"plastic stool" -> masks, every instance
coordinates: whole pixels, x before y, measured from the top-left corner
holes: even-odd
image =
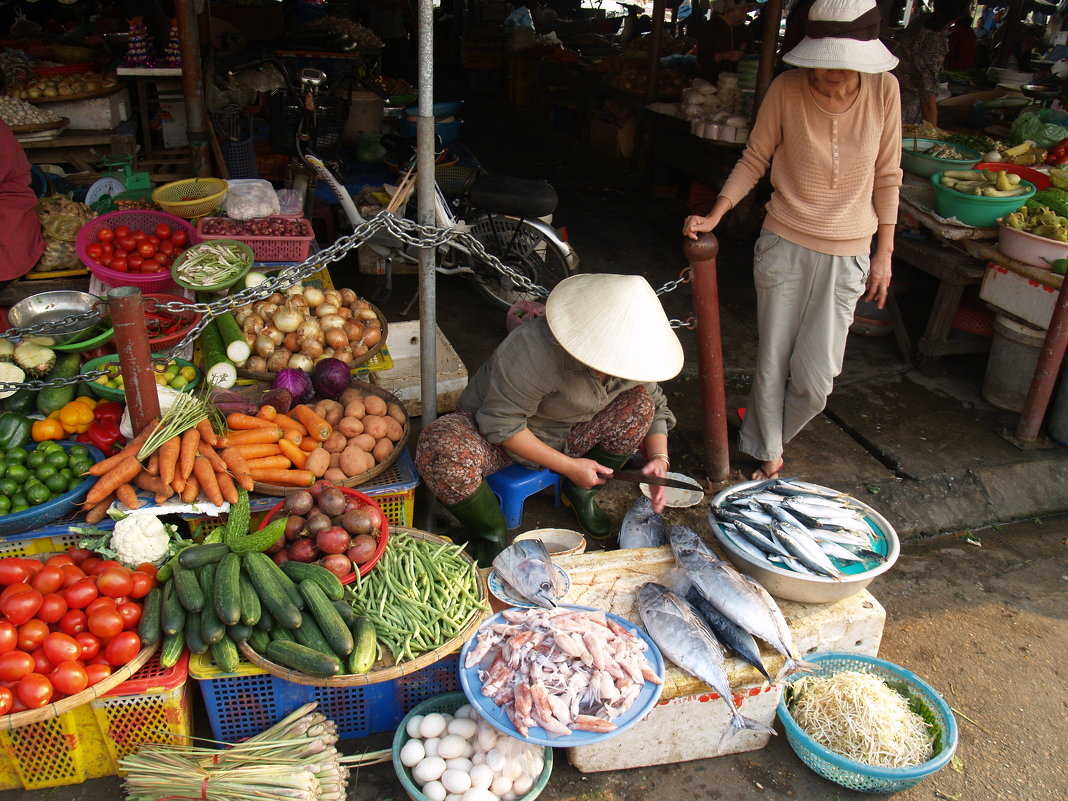
[[[518,464],[514,464],[486,477],[486,481],[500,502],[508,530],[520,526],[525,499],[549,487],[554,489],[554,504],[560,507],[560,476],[548,469],[534,470]]]

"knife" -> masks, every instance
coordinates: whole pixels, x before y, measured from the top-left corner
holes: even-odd
[[[708,494],[704,489],[697,485],[683,482],[675,479],[644,474],[638,471],[616,470],[605,478],[616,479],[638,484],[655,485],[693,491],[697,491]]]

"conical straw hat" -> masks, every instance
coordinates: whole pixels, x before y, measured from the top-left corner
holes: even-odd
[[[579,274],[563,280],[553,289],[546,302],[546,318],[553,336],[569,354],[592,369],[627,380],[653,382],[671,379],[681,371],[684,361],[681,343],[671,327],[659,299],[646,279],[635,275],[601,274]]]

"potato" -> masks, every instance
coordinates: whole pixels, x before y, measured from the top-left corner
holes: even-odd
[[[387,413],[387,405],[386,401],[376,395],[369,395],[364,398],[364,404],[367,414],[382,416]]]
[[[331,468],[340,467],[340,452],[330,452],[330,460],[329,467]]]
[[[325,400],[320,402],[323,410],[320,413],[327,421],[332,426],[336,426],[344,416],[344,406],[338,402],[333,400]]]
[[[340,455],[341,470],[349,477],[359,475],[367,471],[374,464],[373,459],[370,455],[363,450],[355,446],[351,446],[343,451]],[[369,465],[368,463],[369,458],[371,460]]]
[[[385,419],[379,415],[368,414],[363,418],[364,432],[372,437],[376,440],[386,436],[387,430]]]
[[[317,402],[310,406],[314,412],[321,417],[326,418],[326,406],[327,400],[324,399]]]
[[[386,426],[386,435],[391,441],[396,442],[402,438],[404,433],[402,424],[393,417],[391,415],[384,418]]]
[[[366,413],[365,405],[362,399],[352,399],[345,407],[345,416],[358,419],[362,419]]]
[[[388,458],[394,449],[394,444],[389,438],[381,438],[376,443],[371,453],[376,462],[381,462]]]
[[[305,468],[311,472],[318,478],[322,478],[330,467],[330,453],[320,446],[309,452]]]
[[[347,438],[354,437],[364,432],[364,424],[360,419],[350,416],[345,416],[341,420],[335,429]]]
[[[339,431],[335,430],[330,435],[322,444],[323,448],[332,453],[340,453],[347,445],[347,437]]]
[[[331,468],[324,474],[323,478],[336,483],[344,482],[348,478],[340,468]]]
[[[387,415],[401,424],[405,422],[407,418],[406,410],[398,403],[389,403],[387,407]]]
[[[349,440],[349,445],[359,447],[362,451],[370,452],[373,448],[377,440],[374,437],[367,433],[362,433]]]
[[[339,397],[341,403],[347,406],[352,400],[362,400],[363,394],[360,389],[353,387],[349,387],[343,391]]]

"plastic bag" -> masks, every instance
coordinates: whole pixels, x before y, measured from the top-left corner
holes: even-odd
[[[278,196],[270,182],[262,179],[237,179],[228,182],[229,187],[224,204],[225,214],[232,219],[245,220],[276,215],[281,211]]]
[[[74,242],[78,233],[83,226],[84,222],[82,218],[72,215],[54,214],[46,217],[42,222],[42,232],[46,241]]]
[[[1047,109],[1039,113],[1031,112],[1020,113],[1012,126],[1013,140],[1018,143],[1027,140],[1033,140],[1039,148],[1048,148],[1057,144],[1068,135],[1068,131],[1061,122],[1055,121],[1054,113]]]
[[[45,248],[34,270],[38,272],[50,272],[84,267],[77,253],[75,244],[71,241],[51,240],[46,239]]]
[[[279,189],[276,193],[279,203],[279,214],[286,216],[296,215],[302,213],[302,198],[301,193],[296,190],[290,189]]]

